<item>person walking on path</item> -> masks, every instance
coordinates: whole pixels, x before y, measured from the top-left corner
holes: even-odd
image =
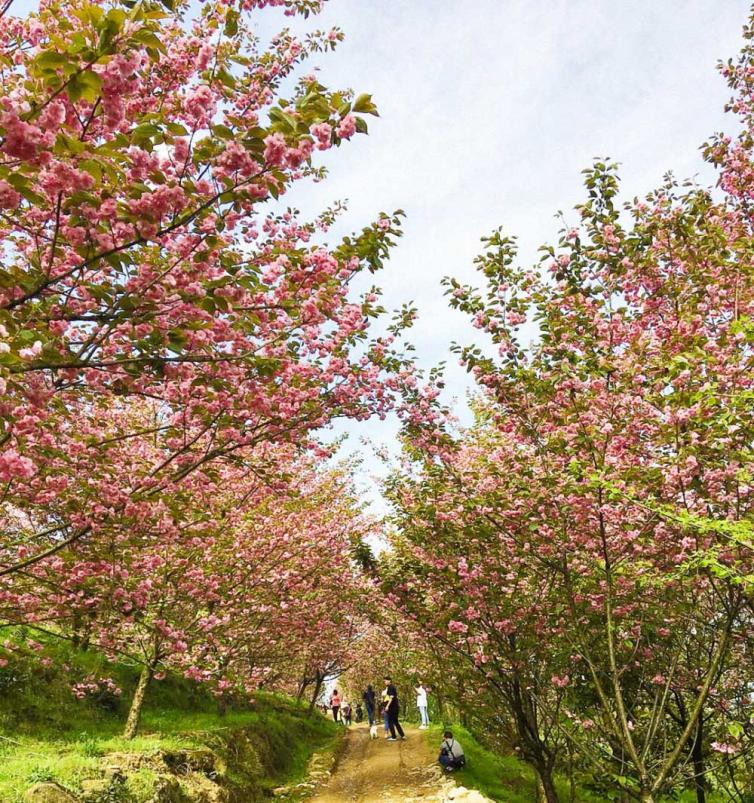
[[[367,714],[368,722],[371,727],[374,724],[375,712],[375,693],[371,685],[367,685],[366,689],[362,694]]]
[[[397,741],[396,731],[402,740],[407,739],[398,719],[400,711],[400,707],[397,690],[390,677],[386,676],[384,679],[386,683],[385,694],[387,698],[387,708],[386,706],[388,724],[390,732],[390,741]]]
[[[343,703],[341,711],[342,719],[345,726],[348,727],[352,724],[352,711],[350,703],[346,701]]]
[[[416,703],[418,708],[421,720],[420,729],[426,729],[429,725],[427,690],[423,683],[420,681],[418,686],[415,689],[417,697]]]
[[[334,689],[330,699],[330,704],[334,721],[337,722],[339,721],[339,715],[341,700],[339,695],[337,689]]]

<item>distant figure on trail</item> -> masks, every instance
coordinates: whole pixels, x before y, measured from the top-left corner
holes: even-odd
[[[342,706],[341,711],[341,715],[343,723],[346,727],[350,726],[352,723],[352,711],[351,706],[349,702],[345,701]]]
[[[406,739],[405,735],[398,719],[400,711],[400,707],[397,690],[390,677],[386,676],[384,679],[386,683],[385,695],[386,697],[386,708],[388,725],[390,732],[390,741],[397,741],[396,730],[402,741]]]
[[[454,738],[451,731],[446,730],[440,748],[440,753],[438,757],[438,762],[442,765],[446,772],[451,772],[456,769],[464,767],[466,763],[464,752],[462,747],[458,741]]]
[[[418,685],[415,689],[417,697],[416,703],[418,708],[421,720],[420,729],[426,729],[429,724],[427,690],[422,681],[419,681]]]
[[[363,719],[363,713],[364,715],[363,708],[361,703],[357,703],[355,707],[355,723],[361,723]]]
[[[339,715],[341,700],[337,689],[334,689],[332,694],[330,698],[330,705],[332,712],[334,722],[339,722]]]
[[[373,688],[371,685],[367,685],[366,689],[362,694],[362,698],[364,702],[366,709],[368,721],[370,726],[374,724],[375,714],[375,704],[376,696]]]

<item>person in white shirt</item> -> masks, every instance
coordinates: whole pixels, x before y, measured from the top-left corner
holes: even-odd
[[[429,726],[428,711],[427,689],[420,680],[418,687],[415,688],[417,699],[416,703],[420,714],[421,720],[420,729],[425,729]]]

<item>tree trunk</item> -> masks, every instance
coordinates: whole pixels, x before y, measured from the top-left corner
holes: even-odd
[[[435,692],[435,696],[437,700],[438,710],[438,720],[444,724],[446,723],[446,711],[444,695],[440,689],[436,689]]]
[[[569,803],[576,803],[576,796],[577,792],[576,787],[576,781],[574,767],[573,747],[569,741],[568,746],[568,769],[569,791]]]
[[[694,787],[696,794],[697,803],[706,803],[706,799],[705,766],[703,754],[704,719],[703,713],[701,713],[698,721],[695,735],[691,747],[691,754],[692,764],[694,771]],[[676,692],[675,697],[679,714],[680,727],[685,728],[687,721],[687,710],[683,696]]]
[[[129,739],[133,739],[137,733],[142,709],[147,689],[154,673],[154,669],[152,665],[145,665],[142,670],[132,701],[124,731],[124,738]]]
[[[81,615],[78,611],[73,614],[71,629],[72,627],[72,642],[75,648],[80,649],[82,640],[81,634],[82,620]]]
[[[311,699],[308,714],[310,715],[313,713],[315,705],[321,689],[323,681],[323,677],[318,672],[316,675],[314,692]]]
[[[538,790],[538,794],[545,803],[559,803],[559,797],[555,787],[551,769],[537,766]]]
[[[703,717],[700,716],[694,741],[692,748],[692,761],[694,769],[694,781],[697,803],[706,803],[706,794],[705,767],[703,753]]]

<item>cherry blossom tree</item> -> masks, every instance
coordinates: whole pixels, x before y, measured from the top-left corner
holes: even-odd
[[[386,216],[329,250],[321,240],[335,214],[304,223],[278,202],[297,180],[324,175],[315,163],[318,153],[367,130],[363,115],[376,113],[369,96],[328,90],[310,75],[301,77],[287,96],[283,92],[307,57],[336,46],[340,32],[313,33],[302,42],[284,32],[264,51],[252,33],[253,17],[265,3],[204,2],[195,17],[189,2],[43,2],[38,11],[21,20],[6,3],[0,21],[3,108],[0,123],[0,229],[4,242],[0,295],[0,370],[5,529],[14,533],[1,547],[1,576],[20,572],[92,534],[98,514],[87,508],[49,521],[43,513],[66,483],[76,482],[77,461],[84,451],[92,464],[108,461],[106,441],[97,437],[97,405],[147,399],[158,402],[153,419],[117,436],[134,440],[161,438],[165,456],[154,468],[150,491],[122,486],[98,490],[104,508],[119,514],[135,497],[179,483],[208,462],[271,442],[307,443],[310,433],[338,416],[365,417],[386,412],[395,382],[388,374],[402,367],[392,342],[401,322],[386,337],[368,341],[368,320],[381,312],[376,291],[357,298],[348,290],[358,272],[379,270],[399,229],[399,216]],[[315,11],[316,3],[285,3],[289,13]],[[18,511],[26,515],[27,529],[18,530]]]
[[[621,208],[616,166],[601,160],[584,173],[588,198],[578,209],[578,223],[564,226],[559,243],[544,248],[539,270],[517,267],[515,240],[495,231],[477,262],[487,286],[481,291],[447,280],[451,305],[467,313],[492,342],[493,352],[478,344],[457,350],[482,390],[475,427],[456,434],[438,431],[441,413],[407,415],[410,465],[395,477],[390,490],[400,528],[393,588],[411,616],[432,625],[437,640],[475,665],[516,724],[518,746],[539,775],[548,802],[558,797],[549,777],[571,750],[604,786],[604,793],[651,801],[678,787],[692,786],[702,802],[716,755],[734,756],[744,728],[733,713],[751,615],[751,588],[743,578],[752,574],[750,446],[752,441],[752,324],[754,280],[751,264],[751,48],[723,69],[737,95],[730,105],[744,124],[740,138],[717,137],[704,150],[720,174],[718,192],[668,179],[658,190]]]
[[[364,587],[352,554],[372,524],[363,517],[352,493],[350,473],[345,468],[321,469],[314,458],[301,458],[293,446],[259,446],[252,462],[213,465],[213,473],[199,471],[145,508],[140,505],[137,518],[108,519],[108,527],[85,545],[76,543],[50,560],[34,564],[22,582],[17,579],[7,617],[30,626],[54,631],[82,646],[94,647],[117,659],[141,668],[125,731],[128,738],[136,735],[142,703],[154,677],[173,671],[212,688],[221,704],[236,696],[247,697],[263,685],[288,690],[299,677],[299,667],[314,660],[334,662],[359,630],[359,603]],[[142,440],[133,464],[134,472],[152,463]],[[121,449],[131,451],[133,441],[119,441]]]
[[[377,288],[360,294],[352,289],[359,274],[379,271],[400,231],[401,212],[385,215],[331,247],[325,242],[340,206],[308,222],[282,203],[297,181],[324,179],[319,156],[368,130],[365,115],[377,114],[370,95],[328,89],[301,68],[307,60],[338,45],[340,31],[313,32],[300,41],[285,30],[264,47],[254,33],[254,18],[268,5],[309,16],[320,8],[313,0],[214,0],[197,5],[185,0],[42,0],[36,12],[17,18],[9,1],[0,9],[0,231],[3,241],[0,293],[0,473],[3,483],[0,550],[0,616],[3,624],[45,629],[141,666],[125,734],[134,736],[143,699],[154,676],[172,670],[212,685],[219,698],[266,684],[293,684],[307,661],[337,661],[357,625],[360,580],[353,557],[366,522],[348,486],[347,473],[318,466],[330,453],[318,443],[318,432],[339,417],[383,416],[414,371],[397,344],[413,313],[405,309],[380,337],[370,335],[371,321],[383,313]]]

